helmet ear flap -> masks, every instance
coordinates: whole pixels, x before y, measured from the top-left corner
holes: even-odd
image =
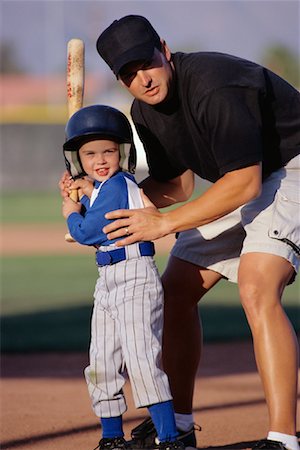
[[[133,174],[135,173],[136,163],[136,149],[134,144],[133,142],[131,143],[123,143],[119,144],[120,158],[120,166],[123,171],[128,171],[128,172]]]
[[[86,175],[82,166],[79,156],[79,152],[78,150],[76,151],[64,150],[64,156],[66,167],[68,171],[71,175],[74,180],[78,178],[82,177]]]

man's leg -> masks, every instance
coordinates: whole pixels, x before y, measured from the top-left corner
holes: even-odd
[[[295,333],[281,305],[281,299],[284,288],[293,274],[293,269],[290,263],[281,257],[263,253],[245,253],[241,258],[239,272],[239,283],[240,295],[245,312],[252,332],[253,338],[255,355],[265,394],[269,413],[270,425],[270,430],[294,436],[296,432],[296,411],[298,356],[298,348]]]
[[[162,278],[165,296],[165,304],[163,350],[163,366],[169,378],[170,386],[173,397],[175,413],[191,414],[195,378],[201,354],[202,342],[202,332],[201,321],[198,314],[198,300],[223,277],[216,272],[202,268],[178,258],[171,256]]]

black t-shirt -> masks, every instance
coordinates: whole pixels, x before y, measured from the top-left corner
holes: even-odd
[[[200,52],[187,54],[183,53],[172,54],[176,75],[174,80],[175,86],[174,94],[170,100],[161,104],[152,106],[135,99],[132,106],[131,113],[138,133],[146,152],[150,176],[161,181],[172,179],[182,174],[185,170],[190,169],[204,179],[214,182],[227,172],[249,166],[262,161],[264,177],[281,167],[300,152],[300,93],[285,81],[267,69],[249,61],[225,54]]]

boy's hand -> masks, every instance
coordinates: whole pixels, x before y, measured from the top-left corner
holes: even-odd
[[[70,191],[70,187],[73,182],[71,177],[68,171],[65,171],[59,181],[59,187],[62,198],[64,199],[68,197],[69,197]]]
[[[63,201],[62,208],[62,213],[64,218],[67,219],[71,213],[72,214],[74,212],[80,213],[81,209],[82,206],[80,202],[76,203],[71,199],[69,197],[65,197]]]
[[[83,178],[77,179],[76,181],[72,182],[71,187],[71,189],[78,189],[79,191],[79,198],[80,198],[84,195],[85,195],[90,198],[92,198],[91,197],[94,187],[93,181],[88,178],[89,177],[85,177]]]
[[[79,191],[79,197],[80,199],[83,195],[87,195],[90,198],[92,194],[94,187],[93,181],[87,177],[82,178],[78,179],[74,182],[68,171],[65,171],[62,176],[59,182],[59,186],[61,195],[63,198],[69,197],[70,193],[73,189],[78,189]]]

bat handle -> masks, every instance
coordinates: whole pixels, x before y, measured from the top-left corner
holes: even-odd
[[[70,198],[75,202],[77,203],[79,199],[78,190],[79,189],[72,189],[70,194]]]
[[[65,241],[69,243],[73,243],[76,242],[73,237],[72,237],[70,233],[66,233],[65,236]]]
[[[79,199],[78,190],[79,189],[72,189],[70,194],[70,198],[75,202],[77,203]],[[73,243],[76,242],[72,236],[71,237],[70,233],[66,233],[68,234],[65,234],[65,241],[69,243]]]

